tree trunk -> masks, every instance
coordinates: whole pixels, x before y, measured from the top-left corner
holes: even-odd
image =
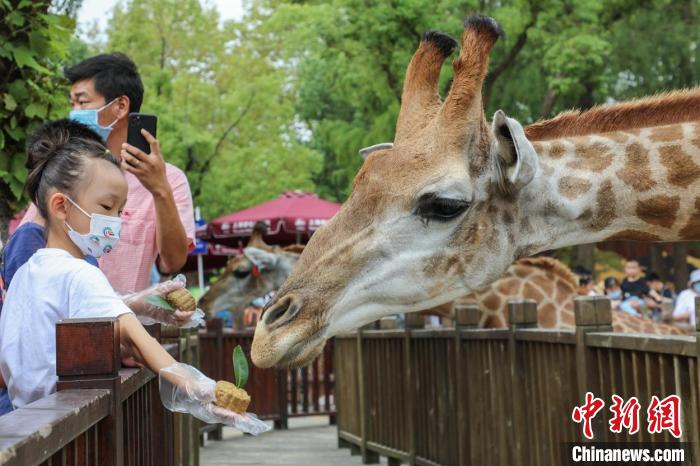
[[[584,244],[576,246],[576,265],[584,267],[591,271],[594,277],[595,275],[595,260],[594,258],[595,244]]]
[[[663,281],[666,281],[668,277],[668,270],[664,267],[663,260],[663,254],[662,254],[664,247],[664,243],[653,243],[650,247],[650,270],[647,272],[656,272],[660,276]]]
[[[679,242],[673,244],[673,252],[674,284],[676,288],[676,293],[686,288],[689,276],[688,263],[687,265],[688,246],[688,242]]]

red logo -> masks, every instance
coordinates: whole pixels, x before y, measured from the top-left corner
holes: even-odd
[[[648,433],[660,433],[666,429],[676,438],[681,438],[680,417],[680,397],[676,395],[670,395],[661,400],[655,395],[651,397],[651,401],[647,410],[648,428]]]
[[[666,430],[676,438],[680,438],[682,434],[680,419],[680,397],[676,395],[670,395],[661,400],[655,394],[651,399],[647,409],[647,430],[650,434],[661,433]],[[623,429],[627,429],[628,433],[632,435],[638,432],[640,428],[639,414],[641,406],[637,398],[632,397],[624,403],[623,398],[617,395],[612,395],[612,404],[609,409],[614,414],[608,423],[611,433],[621,433]],[[583,434],[588,439],[593,439],[592,424],[592,419],[601,411],[605,404],[603,400],[594,396],[591,392],[586,392],[585,403],[581,406],[575,406],[572,412],[572,420],[577,423],[583,423]]]
[[[627,402],[623,404],[623,399],[617,395],[612,395],[613,405],[609,408],[613,413],[613,417],[609,422],[611,432],[616,433],[620,433],[623,427],[627,429],[629,434],[636,434],[639,430],[639,418],[640,404],[636,397],[631,397]]]
[[[586,392],[586,401],[584,405],[579,407],[579,406],[574,407],[572,414],[572,418],[574,422],[579,423],[583,422],[583,432],[585,437],[589,439],[593,439],[593,434],[591,425],[591,421],[599,411],[603,408],[605,404],[603,400],[594,396],[591,392]]]

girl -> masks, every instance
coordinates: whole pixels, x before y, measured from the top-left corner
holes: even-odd
[[[4,248],[0,248],[2,256],[0,260],[0,313],[2,309],[2,296],[11,283],[15,273],[36,251],[46,246],[45,220],[38,213],[33,221],[21,225],[10,238]],[[102,140],[97,134],[82,124],[64,118],[44,125],[27,140],[28,167],[35,163],[38,154],[44,154],[47,145],[52,146],[54,141],[68,134],[67,142],[74,140],[93,141],[101,145]],[[155,287],[122,298],[132,311],[143,318],[179,326],[189,326],[198,323],[192,312],[177,311],[172,313],[148,304],[146,298],[154,294],[163,295],[184,285],[173,281],[168,281]],[[12,407],[4,383],[0,379],[0,416],[10,411]],[[97,267],[97,259],[87,254],[85,260]],[[125,358],[125,364],[134,365],[130,358]]]
[[[113,290],[102,272],[84,260],[86,254],[98,257],[112,249],[119,239],[121,211],[126,201],[127,184],[117,160],[100,142],[70,136],[69,131],[56,131],[54,138],[31,148],[28,157],[27,191],[45,221],[47,236],[46,248],[39,249],[16,273],[8,289],[0,320],[0,371],[7,385],[10,398],[15,407],[22,407],[53,392],[56,384],[56,366],[55,325],[57,321],[69,318],[115,317],[119,319],[121,343],[131,350],[138,360],[160,376],[162,400],[168,409],[191,413],[208,422],[221,422],[236,426],[238,415],[214,405],[214,381],[207,378],[190,366],[177,363],[146,331],[131,311]]]

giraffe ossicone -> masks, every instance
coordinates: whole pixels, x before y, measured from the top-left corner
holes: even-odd
[[[489,126],[484,116],[481,92],[488,65],[488,54],[501,32],[494,20],[479,16],[466,20],[459,55],[454,61],[453,85],[443,103],[438,94],[438,78],[443,64],[454,48],[454,41],[439,33],[426,33],[407,68],[393,147],[370,152],[354,180],[352,192],[337,215],[313,235],[296,266],[257,325],[251,356],[260,367],[302,365],[319,355],[327,339],[387,315],[437,306],[485,287],[500,277],[515,259],[549,249],[610,239],[665,241],[700,239],[700,89],[662,95],[657,97],[580,112],[571,112],[525,128],[499,110]]]

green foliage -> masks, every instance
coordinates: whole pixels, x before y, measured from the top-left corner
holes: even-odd
[[[243,388],[247,382],[249,374],[249,368],[246,356],[245,355],[241,346],[237,345],[234,349],[232,358],[233,362],[233,366],[235,378],[235,385],[239,388]]]
[[[439,0],[406,0],[399,2],[360,0],[307,1],[253,0],[248,19],[265,53],[287,68],[298,97],[295,107],[298,116],[312,132],[308,145],[323,154],[323,168],[315,179],[321,194],[342,201],[349,191],[352,178],[362,163],[356,152],[361,147],[391,140],[399,107],[404,71],[423,32],[432,29],[442,30],[458,38],[461,33],[461,18],[475,11],[495,17],[507,33],[492,51],[490,71],[484,90],[488,116],[500,108],[526,124],[566,109],[645,95],[664,90],[695,85],[700,81],[700,64],[696,58],[700,32],[697,1],[689,0],[604,1],[526,0],[491,1]],[[440,88],[444,96],[451,71],[449,61],[443,70]]]
[[[320,169],[321,155],[302,141],[294,110],[295,95],[289,89],[286,71],[263,57],[258,43],[249,39],[249,25],[242,23],[221,24],[216,10],[195,0],[134,0],[115,7],[108,32],[107,50],[125,52],[136,62],[144,80],[145,90],[144,112],[155,113],[159,118],[159,139],[166,159],[182,168],[187,174],[196,204],[201,206],[205,217],[210,218],[277,197],[283,191],[299,189],[314,191],[312,176]]]
[[[27,173],[25,166],[24,148],[26,136],[34,127],[48,119],[64,116],[66,112],[65,83],[61,80],[62,65],[65,61],[72,32],[74,28],[74,22],[69,16],[49,13],[49,1],[20,1],[0,0],[0,236],[4,237],[9,220],[16,209],[20,206]],[[76,2],[64,2],[72,5]]]

